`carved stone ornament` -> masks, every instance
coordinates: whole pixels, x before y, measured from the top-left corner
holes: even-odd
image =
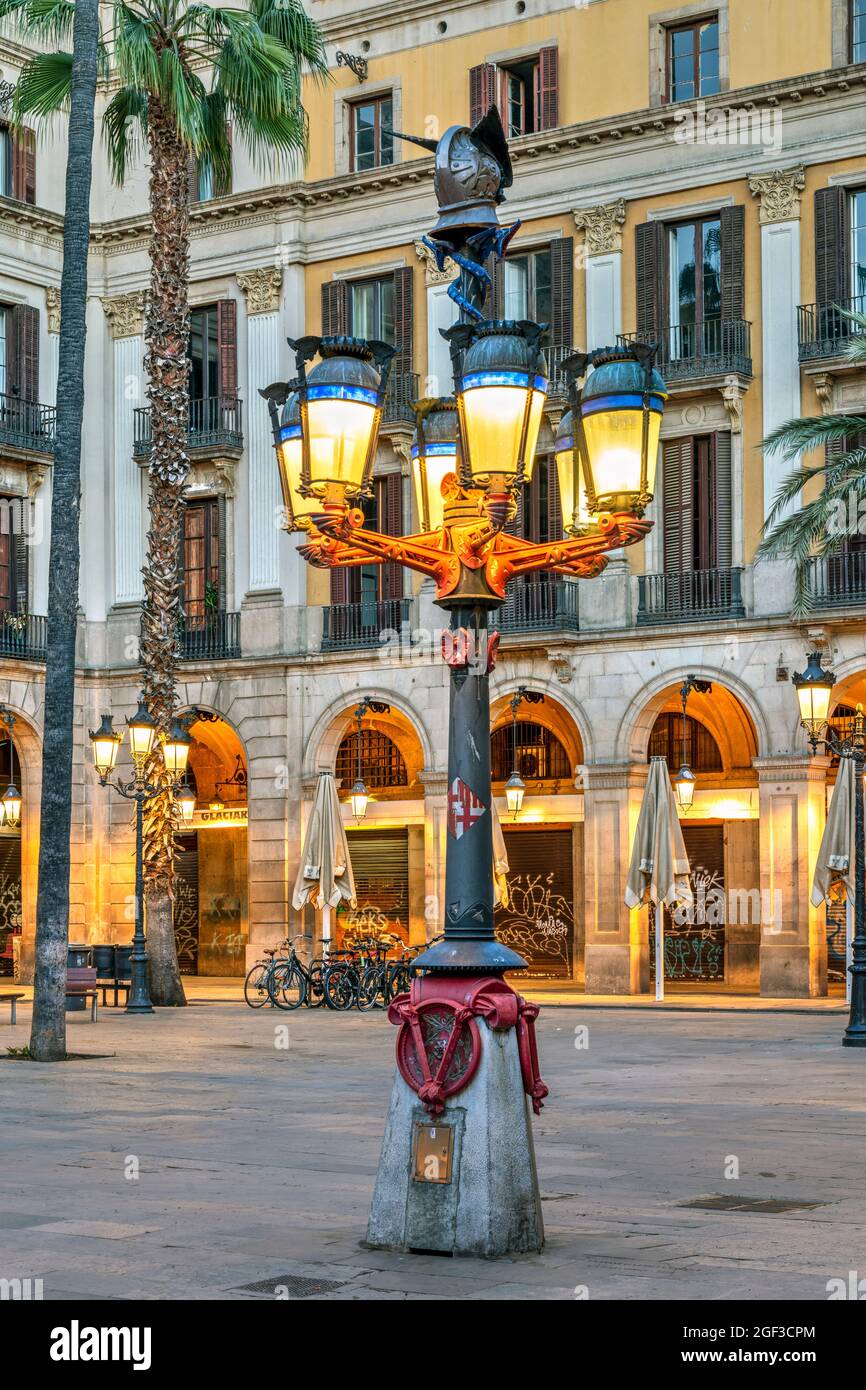
[[[813,376],[812,380],[821,408],[823,415],[828,415],[833,413],[834,408],[835,384],[833,375],[829,373],[818,373]]]
[[[445,262],[445,267],[442,272],[437,269],[435,257],[431,248],[419,239],[413,243],[417,257],[424,262],[425,272],[425,280],[428,287],[443,284],[449,284],[459,275],[459,268],[449,257]]]
[[[48,286],[46,290],[46,308],[48,333],[55,334],[60,334],[60,291],[59,287]]]
[[[776,170],[766,175],[754,175],[749,177],[749,185],[752,195],[760,198],[760,223],[766,224],[799,219],[801,210],[800,194],[805,186],[805,172],[803,166],[785,170]]]
[[[622,227],[626,219],[626,208],[625,201],[621,199],[613,203],[586,208],[575,209],[573,215],[577,228],[584,231],[586,239],[585,246],[586,254],[593,256],[622,251]]]
[[[115,340],[142,335],[144,330],[144,320],[146,301],[145,291],[138,291],[125,294],[109,299],[103,300],[103,307],[109,322],[112,338]]]
[[[237,274],[237,282],[246,297],[247,313],[252,315],[276,312],[279,308],[280,290],[282,282],[282,270],[275,266],[267,266]]]
[[[722,399],[729,416],[731,434],[741,434],[743,427],[743,389],[739,378],[735,375],[727,375],[721,391]]]

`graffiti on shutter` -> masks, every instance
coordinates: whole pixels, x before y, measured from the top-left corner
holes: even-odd
[[[496,907],[495,922],[497,939],[523,956],[529,967],[521,978],[571,978],[574,938],[573,840],[572,829],[534,828],[528,829],[503,826],[508,859],[509,908]]]
[[[11,976],[13,972],[13,939],[21,934],[22,920],[21,875],[21,841],[19,835],[3,835],[0,839],[0,976]]]
[[[725,936],[726,904],[724,858],[724,825],[682,825],[690,869],[690,880],[693,896],[693,907],[687,912],[675,908],[673,916],[664,908],[664,976],[668,982],[721,983],[725,976]],[[650,979],[655,975],[655,908],[650,904],[649,917]]]
[[[198,966],[199,938],[199,887],[198,864],[198,836],[194,833],[175,837],[175,882],[173,908],[173,919],[179,970],[181,974],[196,974]]]
[[[357,907],[340,906],[337,914],[336,945],[340,948],[368,938],[377,939],[386,934],[397,935],[408,944],[409,929],[408,829],[371,830],[348,830],[349,849],[356,889]]]

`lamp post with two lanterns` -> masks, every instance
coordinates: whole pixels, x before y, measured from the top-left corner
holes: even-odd
[[[497,999],[517,999],[511,1024],[532,1010],[501,981],[504,972],[527,967],[522,957],[495,939],[494,918],[489,680],[500,642],[493,621],[511,580],[539,571],[591,579],[604,570],[609,552],[641,540],[652,526],[642,515],[651,496],[666,389],[653,365],[654,348],[637,344],[573,356],[563,365],[569,379],[570,420],[559,432],[555,455],[565,534],[536,545],[508,532],[520,494],[530,481],[549,378],[541,346],[547,326],[526,320],[486,320],[481,315],[488,254],[502,255],[511,229],[499,228],[495,207],[512,178],[505,139],[494,107],[473,130],[451,126],[436,147],[435,188],[441,216],[427,243],[440,259],[450,254],[462,271],[449,293],[461,309],[462,321],[445,331],[453,365],[454,396],[417,402],[412,471],[421,531],[402,537],[369,530],[359,503],[369,496],[393,346],[335,335],[289,340],[297,361],[294,379],[263,388],[272,422],[288,530],[307,533],[299,553],[317,568],[397,563],[435,580],[437,604],[450,615],[441,650],[450,671],[444,935],[418,957],[409,1014],[404,1014],[397,1056],[401,1075],[433,1116],[441,1115],[445,1097],[468,1085],[474,1070],[469,1000],[493,984]],[[523,1166],[509,1193],[502,1157],[495,1232],[482,1239],[453,1227],[425,1232],[425,1246],[496,1254],[539,1247],[541,1223],[525,1216],[527,1201],[539,1210],[528,1119],[502,1110],[517,1103],[502,1084],[470,1122],[486,1126],[486,1137],[475,1136],[463,1167],[521,1136],[514,1163]],[[411,1127],[396,1082],[369,1237],[373,1243],[412,1244],[399,1230],[415,1199],[410,1185],[399,1215],[381,1215],[410,1167],[400,1158],[388,1169]],[[546,1090],[539,1078],[533,1038],[521,1058],[524,1085],[537,1109]],[[424,1013],[431,989],[454,1026],[433,1038],[434,1015]],[[495,1047],[486,1065],[500,1065]],[[474,1171],[471,1183],[490,1180]]]
[[[130,972],[131,981],[126,1012],[134,1014],[153,1013],[149,991],[146,940],[144,922],[143,815],[145,803],[163,794],[165,788],[148,780],[145,769],[157,739],[157,723],[147,708],[142,694],[135,714],[126,720],[134,772],[130,780],[111,780],[123,736],[122,731],[115,731],[110,713],[103,713],[100,727],[89,734],[94,764],[101,786],[110,786],[125,799],[135,803],[135,920]],[[196,799],[185,777],[192,740],[185,726],[178,718],[173,718],[168,734],[161,741],[164,768],[171,782],[178,811],[184,822],[191,819]]]

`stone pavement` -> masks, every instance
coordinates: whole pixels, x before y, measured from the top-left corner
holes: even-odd
[[[28,1041],[30,1007],[23,1006],[14,1031],[0,1014],[0,1278],[42,1278],[46,1299],[258,1299],[282,1296],[339,1299],[827,1299],[827,1279],[866,1275],[866,1215],[863,1204],[866,1053],[839,1046],[843,1020],[835,1014],[660,1012],[559,1007],[541,1012],[541,1066],[552,1096],[534,1125],[548,1242],[543,1255],[496,1262],[365,1251],[361,1248],[392,1075],[394,1031],[379,1011],[369,1015],[255,1012],[238,1003],[192,1003],[188,1009],[135,1018],[106,1009],[97,1025],[69,1016],[69,1050],[107,1056],[51,1066],[5,1059],[5,1048]]]

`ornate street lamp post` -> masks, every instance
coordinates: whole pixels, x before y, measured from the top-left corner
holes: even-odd
[[[100,727],[89,734],[94,764],[101,786],[110,786],[123,797],[135,803],[135,919],[131,965],[131,984],[125,1012],[135,1014],[153,1013],[148,982],[148,964],[144,923],[143,840],[143,808],[146,803],[162,793],[163,788],[148,781],[145,774],[145,766],[157,736],[157,723],[148,710],[142,694],[134,716],[126,719],[134,771],[130,781],[110,780],[124,733],[114,730],[111,714],[103,713]],[[166,771],[175,785],[185,774],[192,740],[183,724],[176,717],[161,744]],[[183,819],[187,819],[188,803],[192,793],[185,781],[178,797],[178,810]]]
[[[261,390],[270,408],[288,528],[308,533],[299,553],[312,565],[324,568],[396,563],[434,579],[437,604],[450,614],[441,652],[450,670],[447,840],[443,936],[418,957],[411,994],[393,1003],[389,1017],[398,1025],[398,1067],[367,1239],[371,1244],[492,1254],[541,1248],[543,1236],[526,1095],[537,1112],[547,1091],[539,1077],[533,1025],[537,1012],[504,982],[504,972],[526,968],[524,959],[496,939],[494,920],[489,680],[500,642],[493,623],[510,579],[540,571],[589,578],[602,573],[608,552],[640,540],[651,528],[642,513],[651,496],[665,386],[653,367],[653,349],[639,345],[570,359],[573,437],[561,439],[555,455],[561,495],[565,500],[564,536],[536,545],[508,533],[520,492],[531,476],[547,386],[547,366],[541,349],[547,325],[483,319],[480,308],[491,279],[484,263],[492,253],[501,258],[516,227],[500,228],[495,210],[513,176],[499,115],[493,107],[474,130],[453,126],[436,145],[435,187],[441,216],[427,243],[438,260],[454,259],[462,273],[449,291],[463,318],[446,332],[454,371],[455,397],[417,403],[412,462],[422,531],[407,537],[386,536],[367,528],[359,502],[368,495],[393,347],[343,336],[289,340],[296,353],[296,377]],[[595,368],[582,390],[577,379]]]
[[[842,738],[829,722],[829,710],[835,675],[822,667],[819,651],[813,651],[809,656],[806,670],[791,677],[797,694],[801,723],[807,735],[811,754],[816,754],[822,744],[827,752],[837,757],[851,759],[856,767],[855,788],[854,842],[855,858],[854,928],[852,941],[851,980],[849,1023],[843,1036],[843,1046],[866,1047],[866,830],[864,826],[864,798],[863,775],[866,764],[866,725],[862,705],[858,705],[851,730]]]

